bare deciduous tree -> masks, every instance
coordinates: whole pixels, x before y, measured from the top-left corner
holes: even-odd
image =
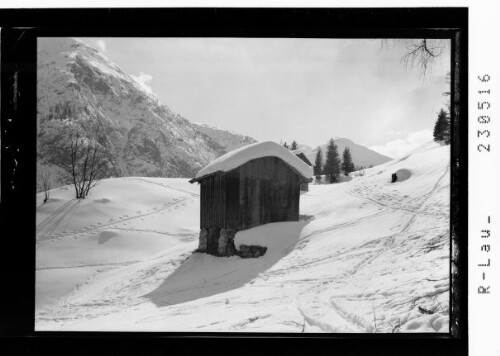
[[[50,196],[50,192],[51,186],[53,179],[51,170],[48,167],[40,165],[39,168],[39,172],[40,176],[41,186],[44,192],[44,198],[43,203],[47,202]]]
[[[420,68],[424,76],[437,57],[439,57],[443,52],[445,47],[445,43],[441,40],[429,39],[413,40],[407,47],[408,52],[403,55],[400,61],[406,66],[414,67],[416,65]]]
[[[72,181],[74,186],[77,199],[84,199],[89,193],[92,188],[96,185],[104,167],[104,161],[97,140],[81,137],[79,133],[75,133],[71,135],[69,142],[70,144],[68,152],[70,156]]]
[[[420,71],[424,78],[431,68],[436,59],[442,55],[449,44],[449,40],[445,39],[430,39],[416,39],[394,40],[404,44],[405,50],[401,58],[401,62],[407,67],[417,67]],[[388,46],[389,42],[387,39],[383,39],[381,43],[381,48]]]

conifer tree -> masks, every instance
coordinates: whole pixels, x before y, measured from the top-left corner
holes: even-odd
[[[350,175],[348,174],[354,171],[354,163],[352,162],[352,158],[349,147],[346,147],[343,152],[342,166],[342,170],[346,176]]]
[[[337,181],[337,178],[340,172],[340,160],[336,144],[335,144],[333,139],[330,140],[327,147],[325,163],[324,168],[324,173],[329,179],[331,184]]]
[[[321,148],[319,148],[316,154],[314,168],[313,167],[314,173],[315,177],[316,175],[316,180],[320,181],[319,180],[321,179],[321,175],[323,172],[323,157]]]
[[[442,109],[441,109],[438,115],[434,128],[433,137],[434,135],[434,141],[439,142],[437,141],[442,141],[446,144],[450,144],[450,124],[448,114]]]
[[[290,150],[294,150],[298,149],[298,144],[294,139],[291,144]]]
[[[283,145],[283,147],[287,148],[288,150],[289,148],[289,147],[286,142],[286,140]]]

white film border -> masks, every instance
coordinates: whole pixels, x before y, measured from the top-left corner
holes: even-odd
[[[342,0],[338,1],[318,0],[301,1],[297,0],[243,0],[236,3],[229,0],[200,0],[162,1],[146,0],[139,2],[132,0],[123,1],[118,5],[111,0],[87,1],[74,1],[71,7],[151,7],[160,6],[205,7],[467,7],[469,11],[469,36],[468,40],[469,60],[469,148],[468,190],[469,212],[468,237],[468,294],[469,348],[470,356],[500,356],[500,328],[498,324],[500,315],[500,142],[500,0],[446,0],[402,1],[392,0],[378,1]],[[42,1],[19,0],[3,7],[62,7],[69,6],[63,1]]]
[[[500,223],[500,191],[499,187],[500,177],[500,129],[499,125],[500,115],[500,42],[498,38],[500,34],[500,7],[498,1],[472,1],[468,4],[469,10],[469,194],[469,227],[468,231],[469,269],[468,273],[469,287],[469,350],[471,355],[500,355],[500,330],[497,323],[500,318]]]

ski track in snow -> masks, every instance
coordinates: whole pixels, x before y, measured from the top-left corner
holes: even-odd
[[[332,280],[325,280],[320,284],[305,293],[312,295],[311,299],[323,299],[317,297],[323,291],[330,288],[331,283],[345,280],[355,274],[361,269],[380,257],[391,248],[395,241],[395,237],[405,234],[418,215],[432,215],[422,212],[422,211],[431,197],[439,188],[439,186],[448,173],[449,169],[449,165],[447,165],[444,171],[430,191],[422,196],[424,198],[416,209],[412,209],[398,206],[394,206],[383,201],[378,201],[372,198],[368,195],[370,190],[365,187],[356,186],[347,193],[386,208],[401,211],[412,214],[411,216],[400,231],[396,233],[368,243],[369,244],[376,244],[380,246],[377,250],[373,252],[352,267],[352,269]],[[373,328],[354,315],[344,310],[332,298],[327,302],[319,303],[327,310],[323,312],[325,315],[333,309],[337,318],[333,318],[334,324],[338,324],[339,318],[349,325],[348,330],[356,332],[372,332]],[[334,325],[330,325],[328,321],[316,319],[299,307],[299,310],[308,324],[316,326],[325,332],[338,332]],[[308,238],[312,235],[345,227],[353,223],[344,223],[321,230],[304,238]],[[325,258],[303,263],[301,267],[316,263],[322,263],[324,260],[333,259],[339,256],[333,255]],[[417,299],[428,298],[448,291],[450,289],[446,288],[443,290],[439,290],[435,294],[419,296]],[[366,219],[376,217],[387,212],[387,210],[382,211],[363,218]],[[386,194],[387,199],[390,203],[394,200],[391,195]],[[411,301],[410,309],[414,308],[416,300]],[[364,245],[354,247],[353,249],[362,248]]]
[[[178,207],[179,205],[184,206],[195,201],[192,197],[187,197],[168,204],[165,204],[161,207],[154,207],[152,211],[145,213],[138,214],[125,218],[118,219],[108,223],[102,223],[98,226],[85,228],[86,229],[77,230],[67,233],[63,233],[52,235],[50,235],[50,232],[54,231],[63,219],[69,218],[66,216],[74,214],[78,201],[67,209],[58,209],[58,211],[42,222],[39,226],[37,236],[37,246],[43,242],[54,239],[60,239],[66,237],[105,229],[111,226],[156,214],[170,211]],[[139,230],[129,229],[127,230],[136,231],[153,232],[161,234],[170,235],[172,234],[155,231]],[[125,228],[113,227],[117,229],[126,230]],[[45,224],[47,220],[49,220],[49,224]],[[46,225],[48,228],[44,229]]]
[[[391,209],[402,211],[414,214],[413,216],[420,215],[436,216],[435,212],[431,213],[427,213],[421,210],[434,192],[440,189],[439,185],[444,178],[448,173],[449,169],[449,165],[447,165],[443,173],[430,191],[418,198],[424,200],[416,207],[412,209],[411,205],[408,207],[390,204],[396,201],[398,203],[396,194],[390,194],[387,190],[382,193],[377,195],[378,200],[371,197],[371,187],[357,185],[352,189],[347,192],[354,196],[362,198],[377,205]],[[440,216],[446,217],[449,215],[440,213]]]
[[[84,264],[65,266],[55,266],[37,267],[35,271],[55,270],[60,269],[72,269],[88,267],[120,267],[132,265],[136,263],[141,262],[141,260],[135,260],[133,261],[120,262],[112,263],[88,264]]]
[[[449,169],[449,165],[447,165],[443,173],[439,178],[430,192],[425,195],[424,196],[424,200],[418,208],[416,212],[415,213],[404,227],[401,232],[402,233],[407,231],[410,226],[414,221],[417,215],[422,213],[422,210],[426,205],[433,193],[435,193],[438,188],[439,185],[448,173]]]
[[[167,275],[175,270],[189,255],[185,253],[176,258],[165,261],[165,256],[159,256],[141,261],[133,261],[124,263],[108,264],[87,265],[83,266],[61,267],[62,268],[77,268],[93,266],[104,267],[111,267],[99,270],[95,273],[81,285],[78,285],[73,292],[65,297],[56,304],[40,311],[36,319],[40,322],[47,321],[59,323],[63,325],[68,322],[76,322],[80,320],[87,320],[97,318],[119,312],[146,303],[145,299],[141,298],[142,293],[137,291],[142,287],[157,284]],[[138,264],[145,267],[137,269],[130,279],[126,279],[122,282],[111,285],[104,290],[106,297],[90,299],[83,302],[73,301],[81,293],[93,288],[93,283],[104,274],[108,272],[112,272],[115,268],[131,266]],[[49,318],[44,316],[49,314]]]
[[[160,183],[145,179],[138,177],[128,177],[123,179],[139,181],[144,182],[150,184],[154,184],[160,186],[183,193],[190,195],[193,197],[198,197],[201,195],[185,190],[179,189],[163,183]]]
[[[73,199],[63,204],[58,208],[48,217],[36,227],[37,233],[37,243],[39,238],[39,237],[46,236],[50,235],[57,227],[62,226],[66,226],[68,222],[74,214],[80,202],[81,201],[77,199]]]

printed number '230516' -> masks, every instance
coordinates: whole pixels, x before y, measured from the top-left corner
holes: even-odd
[[[480,114],[477,118],[479,124],[489,124],[491,119],[489,115],[486,115],[492,104],[488,101],[483,101],[482,97],[490,95],[490,88],[486,88],[483,90],[478,90],[478,93],[481,98],[478,100],[477,105],[478,111],[481,110]],[[486,128],[477,130],[477,137],[480,139],[488,139],[491,133],[487,125]],[[491,147],[489,143],[484,142],[478,144],[477,149],[480,152],[490,152]],[[491,80],[490,75],[486,74],[482,76],[478,76],[478,80],[483,83],[487,83]]]

